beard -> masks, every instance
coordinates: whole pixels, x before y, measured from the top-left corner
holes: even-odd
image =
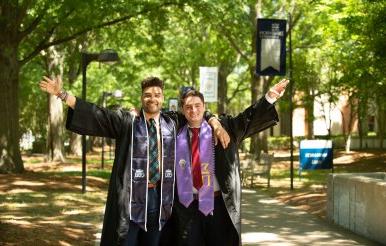
[[[157,113],[160,112],[161,108],[159,105],[151,104],[147,104],[143,105],[143,108],[144,112],[151,114]]]

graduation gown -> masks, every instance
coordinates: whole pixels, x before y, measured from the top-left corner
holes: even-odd
[[[115,158],[110,179],[104,217],[102,234],[101,245],[118,245],[121,240],[125,237],[128,230],[129,223],[127,215],[127,209],[128,197],[130,197],[130,182],[131,172],[124,170],[131,170],[130,156],[131,156],[132,125],[135,118],[128,112],[123,110],[113,111],[100,107],[77,98],[74,110],[69,107],[66,124],[66,128],[79,134],[106,137],[116,139],[116,143]],[[178,118],[170,119],[174,114],[165,115],[161,113],[161,129],[165,125],[169,127],[178,123]],[[174,154],[174,146],[169,146],[173,151],[165,149],[164,156],[171,152]],[[175,129],[169,129],[175,133]],[[166,158],[175,158],[173,157],[166,156]]]
[[[241,244],[241,191],[240,168],[240,163],[238,149],[242,141],[247,138],[272,126],[276,125],[279,120],[274,105],[269,103],[264,97],[249,107],[244,111],[235,117],[228,115],[221,115],[220,120],[221,124],[230,136],[230,143],[225,150],[220,143],[215,146],[215,174],[219,184],[222,195],[227,211],[235,229],[229,235],[225,235],[228,239],[229,245],[236,246]],[[175,202],[173,210],[172,219],[167,226],[161,242],[162,245],[175,245],[169,242],[174,240],[181,241],[173,235],[177,225],[178,227],[176,216],[181,217],[177,220],[189,221],[187,210]]]

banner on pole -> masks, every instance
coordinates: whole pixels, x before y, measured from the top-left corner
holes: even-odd
[[[205,101],[206,102],[217,102],[218,93],[218,68],[216,67],[199,67],[200,75],[200,92],[204,95]]]
[[[256,74],[260,76],[284,76],[286,73],[285,69],[286,61],[286,44],[285,40],[286,36],[286,20],[276,19],[258,19],[257,24],[256,54]]]

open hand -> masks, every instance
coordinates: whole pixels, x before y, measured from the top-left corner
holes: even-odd
[[[43,79],[39,84],[41,90],[46,92],[52,95],[56,95],[59,94],[62,88],[62,82],[60,78],[60,76],[58,76],[54,79],[50,79],[49,77],[43,76]]]
[[[287,85],[288,85],[289,81],[290,80],[284,79],[282,80],[276,84],[270,89],[268,93],[271,98],[279,99],[284,93]]]

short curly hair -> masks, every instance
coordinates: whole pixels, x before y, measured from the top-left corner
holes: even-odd
[[[147,87],[151,87],[155,86],[160,87],[163,91],[164,87],[164,81],[157,77],[151,76],[142,80],[141,83],[142,93]]]

